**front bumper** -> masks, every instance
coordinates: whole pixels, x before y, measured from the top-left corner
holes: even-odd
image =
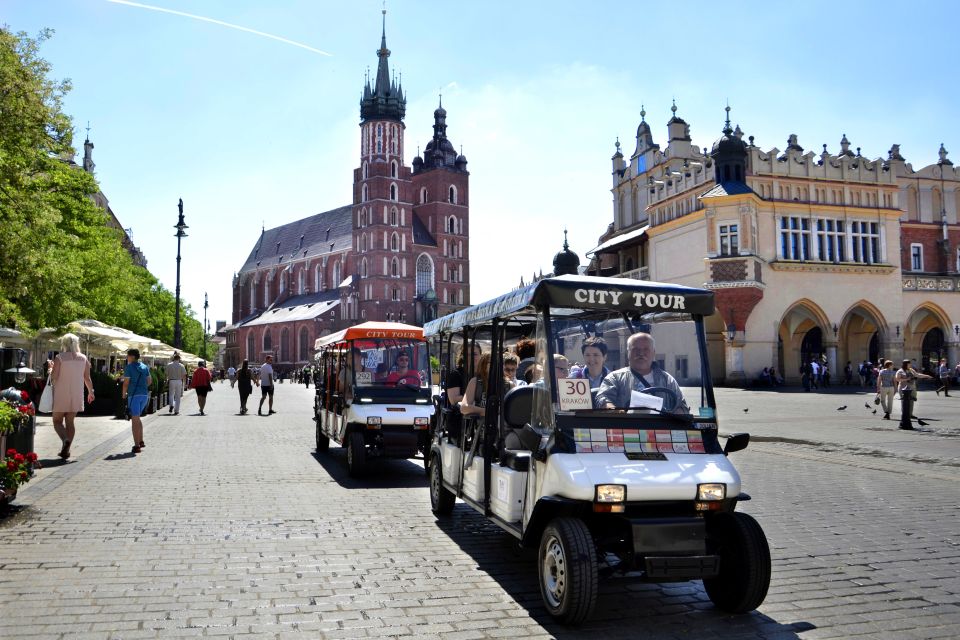
[[[630,518],[630,527],[632,535],[633,569],[644,571],[648,579],[661,581],[670,580],[684,580],[715,577],[719,570],[719,556],[708,553],[705,519],[697,517],[671,517],[667,518]]]

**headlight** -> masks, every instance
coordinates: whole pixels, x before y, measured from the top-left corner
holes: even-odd
[[[361,397],[360,399],[359,397],[359,402],[364,403],[372,403],[374,399],[370,398]]]
[[[595,492],[595,501],[599,503],[620,503],[625,501],[626,493],[626,489],[625,485],[616,485],[610,484],[608,485],[596,485]]]
[[[697,492],[697,501],[720,501],[725,499],[726,485],[721,483],[711,483],[709,484],[699,484]]]
[[[426,417],[418,417],[414,418],[414,428],[422,428],[424,429],[429,427],[430,422],[430,418]]]

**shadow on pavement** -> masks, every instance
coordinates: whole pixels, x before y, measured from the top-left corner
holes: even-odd
[[[58,457],[59,458],[43,459],[38,459],[38,463],[40,464],[41,468],[51,468],[63,466],[69,463],[72,459],[65,460]]]
[[[605,640],[636,639],[641,628],[643,637],[658,638],[692,637],[729,638],[761,638],[769,636],[781,639],[800,639],[799,633],[816,627],[806,622],[783,624],[759,612],[742,615],[725,614],[714,608],[699,581],[672,583],[648,583],[626,578],[601,579],[596,609],[590,619],[576,627],[567,627],[556,622],[547,612],[542,603],[537,572],[537,549],[520,549],[517,540],[487,521],[465,504],[458,502],[452,516],[436,520],[437,526],[477,563],[477,568],[490,576],[552,636],[559,639],[597,638],[601,633]]]
[[[378,460],[368,463],[366,475],[357,479],[350,477],[347,468],[345,450],[331,442],[331,448],[325,453],[312,452],[310,453],[336,483],[345,488],[384,489],[409,488],[426,488],[429,484],[422,465],[414,460],[386,459]]]
[[[117,454],[112,454],[105,457],[104,460],[108,461],[112,461],[128,459],[137,457],[135,453],[129,452]]]

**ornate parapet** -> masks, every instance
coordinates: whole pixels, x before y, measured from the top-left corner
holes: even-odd
[[[919,275],[917,276],[904,276],[902,279],[902,291],[951,292],[956,292],[960,291],[960,277],[954,276]]]
[[[822,273],[826,272],[837,273],[878,274],[882,275],[891,273],[896,269],[893,265],[887,264],[837,263],[813,261],[792,261],[778,260],[767,263],[769,267],[775,271],[812,272]]]

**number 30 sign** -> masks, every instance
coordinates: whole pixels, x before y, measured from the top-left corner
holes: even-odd
[[[584,379],[565,379],[558,379],[558,394],[560,409],[565,411],[570,410],[592,409],[592,403],[589,382]]]

